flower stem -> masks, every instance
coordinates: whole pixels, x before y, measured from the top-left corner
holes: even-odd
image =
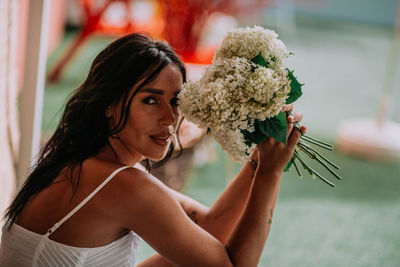
[[[329,164],[336,169],[340,169],[341,168],[329,160],[324,156],[321,154],[316,150],[301,140],[300,139],[299,144],[300,144],[306,147],[312,151],[320,157]]]
[[[293,164],[300,179],[301,177],[302,179],[302,175],[298,168],[297,163],[296,165],[295,159],[298,157],[294,156],[293,159]]]
[[[316,154],[311,151],[307,150],[307,148],[306,148],[300,144],[299,147],[299,148],[311,158],[316,160],[321,164],[333,175],[338,179],[340,180],[343,178],[340,176],[336,173],[324,162],[319,159],[316,155]]]
[[[308,138],[306,139],[312,140],[321,144],[324,145],[328,146],[333,148],[333,145],[322,141],[313,137],[309,136],[305,134],[302,135],[303,138]]]
[[[307,142],[311,143],[320,147],[328,150],[333,151],[333,147],[332,146],[328,146],[317,142],[302,136],[301,139]]]
[[[296,149],[295,151],[295,154],[296,156],[302,164],[304,168],[310,172],[311,175],[311,172],[313,176],[315,175],[320,179],[329,185],[333,187],[336,186],[328,180],[313,169],[311,168],[300,158],[298,153]]]

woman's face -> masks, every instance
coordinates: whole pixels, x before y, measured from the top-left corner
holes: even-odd
[[[144,157],[154,160],[161,160],[166,154],[174,136],[171,132],[175,131],[180,118],[180,112],[178,108],[178,100],[177,95],[181,90],[183,81],[181,72],[175,64],[169,63],[159,74],[155,80],[141,88],[133,98],[130,107],[128,120],[126,126],[118,135],[122,144],[128,151],[131,156],[142,158]]]

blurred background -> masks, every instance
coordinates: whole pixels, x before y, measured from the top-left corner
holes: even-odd
[[[199,79],[204,67],[210,64],[214,53],[227,31],[238,27],[259,25],[276,31],[289,50],[295,54],[288,58],[288,67],[295,70],[295,74],[303,85],[303,95],[295,104],[295,109],[304,112],[303,124],[308,127],[308,134],[335,145],[339,149],[321,152],[341,167],[340,173],[343,179],[339,181],[321,170],[336,186],[332,188],[304,173],[300,180],[293,168],[284,174],[271,232],[259,266],[400,266],[400,176],[399,131],[400,115],[399,30],[400,14],[397,0],[197,0],[0,0],[0,142],[0,212],[4,211],[34,162],[40,147],[51,135],[57,125],[68,95],[83,82],[94,58],[105,46],[118,37],[131,32],[145,32],[156,38],[168,41],[179,54],[187,66],[189,79]],[[183,192],[207,205],[211,205],[242,166],[232,162],[211,137],[188,131],[194,135],[186,144],[183,155],[155,171],[155,175],[172,187]],[[154,251],[143,242],[138,252],[138,262],[150,256]],[[358,125],[366,119],[370,124]]]

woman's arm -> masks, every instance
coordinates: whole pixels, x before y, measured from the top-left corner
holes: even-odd
[[[163,257],[158,254],[156,254],[137,265],[137,267],[175,267],[175,265],[168,261]]]
[[[253,164],[249,162],[246,162],[237,176],[228,186],[212,206],[208,208],[189,198],[177,192],[176,193],[177,198],[190,218],[200,226],[222,242],[225,243],[231,235],[233,230],[242,214],[246,206],[252,184],[255,171]],[[302,120],[303,114],[298,111],[291,116],[288,117],[288,122],[299,122]],[[258,153],[256,149],[250,157],[253,162],[258,162]],[[283,111],[292,111],[294,105],[288,105],[283,108]],[[302,131],[306,131],[304,127]]]
[[[252,186],[249,198],[244,212],[227,244],[227,248],[234,266],[257,266],[260,257],[269,233],[275,206],[278,195],[281,176],[284,168],[292,156],[296,145],[301,135],[300,130],[293,130],[293,125],[291,122],[288,126],[288,138],[286,146],[272,138],[268,138],[258,146],[259,163]],[[247,255],[247,257],[243,257],[239,255]]]
[[[251,187],[254,180],[253,177],[255,173],[255,169],[250,162],[246,162],[237,176],[227,187],[224,191],[209,209],[204,219],[203,220],[199,219],[203,223],[199,225],[223,243],[227,242],[240,217],[242,215],[247,203]],[[257,162],[257,154],[255,151],[252,156],[254,162]]]
[[[187,196],[173,189],[169,188],[168,189],[172,195],[176,198],[187,215],[192,221],[211,234],[219,240],[224,243],[227,241],[237,223],[237,222],[244,210],[250,190],[255,170],[250,162],[246,162],[241,170],[234,180],[230,183],[224,191],[210,208]],[[256,161],[257,155],[255,151],[252,157]]]
[[[231,183],[211,208],[211,209],[188,197],[174,190],[170,189],[177,199],[189,217],[197,224],[208,232],[213,235],[223,243],[227,242],[243,211],[246,205],[248,196],[251,188],[255,171],[251,163],[246,163],[239,174]],[[175,266],[159,254],[156,254],[139,264],[138,267],[171,267]],[[278,191],[276,188],[273,199],[274,199],[273,206],[275,206]],[[270,225],[271,221],[268,222]]]

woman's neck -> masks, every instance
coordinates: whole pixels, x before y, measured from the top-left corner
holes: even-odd
[[[145,158],[141,155],[137,155],[139,154],[134,151],[130,151],[119,139],[112,138],[109,138],[109,141],[104,150],[95,157],[100,158],[109,161],[116,162],[124,165],[131,166],[135,165],[138,162],[142,161]]]

